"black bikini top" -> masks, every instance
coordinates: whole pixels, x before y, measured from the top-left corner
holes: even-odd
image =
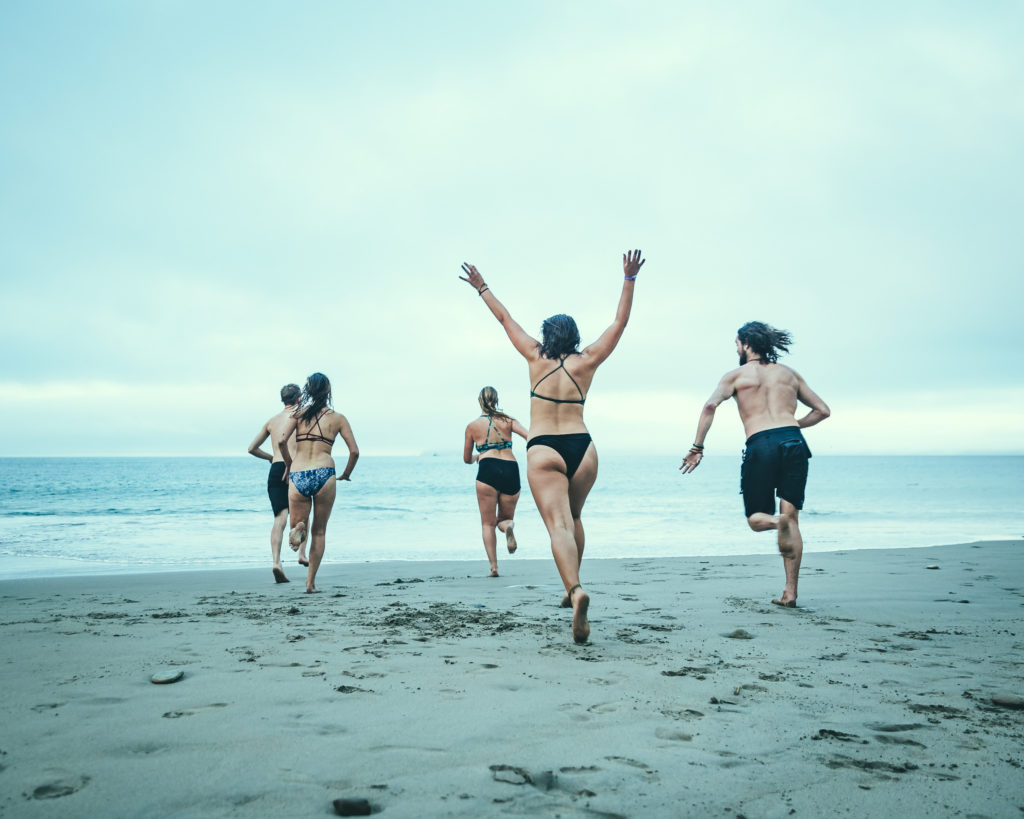
[[[313,423],[315,424],[317,432],[312,432],[313,424],[306,432],[296,432],[296,442],[307,441],[319,441],[329,445],[333,445],[333,438],[328,438],[322,434],[322,430],[320,426],[320,419],[327,414],[328,410],[315,417]]]
[[[556,368],[543,376],[532,388],[530,394],[530,398],[537,398],[554,403],[567,404],[576,404],[583,405],[586,399],[581,388],[569,372],[564,367],[564,356]],[[562,369],[576,387],[580,395],[579,400],[553,398],[541,395],[535,392],[540,383],[560,369]]]

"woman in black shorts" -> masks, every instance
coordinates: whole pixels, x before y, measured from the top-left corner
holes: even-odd
[[[482,388],[478,399],[483,414],[466,426],[464,446],[464,463],[479,462],[476,484],[476,489],[481,519],[483,541],[490,565],[490,577],[497,577],[496,529],[505,534],[508,552],[513,554],[517,547],[514,535],[514,512],[521,491],[518,464],[512,452],[511,435],[515,433],[526,439],[527,430],[517,421],[498,409],[498,394],[492,386]]]

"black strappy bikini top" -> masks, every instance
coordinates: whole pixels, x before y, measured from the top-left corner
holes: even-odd
[[[296,432],[296,442],[307,441],[319,441],[329,445],[333,445],[333,439],[327,437],[322,434],[322,430],[320,426],[320,419],[327,414],[326,410],[318,416],[314,418],[314,422],[317,432],[315,433],[312,432],[312,424],[306,432]]]
[[[512,449],[512,440],[505,441],[496,427],[494,427],[494,431],[499,435],[499,441],[495,442],[488,442],[488,440],[493,423],[493,417],[481,415],[480,417],[488,417],[489,421],[487,433],[485,435],[485,444],[475,444],[476,451],[479,453],[490,450]]]
[[[564,367],[564,356],[556,368],[543,376],[532,388],[530,394],[530,398],[537,398],[554,403],[565,404],[576,404],[583,405],[586,399],[581,388],[569,372]],[[541,395],[535,392],[540,383],[560,369],[562,369],[576,387],[580,395],[579,400],[553,398]]]

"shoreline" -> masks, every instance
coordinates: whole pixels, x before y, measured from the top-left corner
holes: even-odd
[[[575,646],[552,560],[503,558],[499,579],[485,579],[486,561],[400,561],[325,564],[318,578],[323,594],[304,595],[297,572],[290,584],[274,585],[268,568],[0,580],[4,738],[0,739],[0,816],[330,816],[335,798],[365,798],[384,816],[574,815],[671,816],[727,811],[749,817],[826,814],[842,806],[850,816],[1016,815],[1023,806],[1024,711],[994,704],[993,694],[1024,696],[1024,550],[1018,540],[917,548],[806,553],[796,611],[769,605],[783,585],[778,555],[585,559],[582,578],[591,598],[591,643]],[[153,674],[183,671],[180,683],[153,685]]]
[[[264,573],[270,571],[269,554],[265,565],[223,567],[219,566],[142,568],[138,566],[128,566],[115,570],[97,563],[94,571],[63,572],[50,574],[48,569],[9,575],[0,574],[0,583],[35,580],[81,579],[107,577],[125,578],[216,573]],[[774,552],[774,542],[763,536],[760,540],[768,548],[745,553],[709,555],[703,554],[647,555],[606,557],[588,554],[586,558],[587,563],[603,561],[652,560],[676,561],[709,560],[780,559]],[[900,552],[963,547],[978,545],[1018,544],[1024,547],[1024,538],[1004,537],[945,544],[934,544],[895,548],[886,546],[831,549],[810,547],[805,554],[834,555],[865,552]],[[443,558],[387,558],[378,560],[360,559],[328,558],[322,565],[320,574],[334,567],[393,564],[397,567],[418,564],[432,565],[447,564],[471,566],[486,562],[486,556],[459,559]],[[499,552],[500,564],[532,562],[551,563],[550,554],[539,557],[512,557]],[[283,565],[290,579],[294,582],[292,574],[299,574],[300,568],[294,560],[287,560],[292,554],[285,543],[282,550]],[[48,557],[43,560],[75,562],[67,558]],[[39,561],[20,558],[28,566]]]

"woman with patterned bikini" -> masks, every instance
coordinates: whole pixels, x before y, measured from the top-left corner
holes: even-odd
[[[528,361],[531,389],[531,415],[527,453],[527,476],[535,502],[550,536],[552,553],[566,591],[561,605],[573,608],[572,634],[576,643],[585,643],[591,634],[588,620],[589,596],[582,588],[579,575],[584,547],[584,531],[581,520],[582,507],[596,479],[598,463],[596,450],[583,420],[583,407],[596,369],[615,350],[629,319],[637,274],[644,262],[638,249],[623,255],[624,282],[614,321],[595,342],[579,352],[580,335],[572,317],[560,314],[543,321],[541,343],[527,334],[494,295],[474,265],[463,263],[461,279],[473,286],[505,330],[514,347]]]
[[[509,554],[513,554],[517,547],[514,531],[514,515],[521,489],[518,464],[512,450],[512,433],[527,439],[527,431],[518,421],[498,409],[498,393],[492,386],[486,386],[479,393],[478,400],[483,414],[466,426],[464,440],[464,463],[479,463],[476,481],[476,491],[481,520],[483,541],[490,566],[490,577],[498,577],[496,529],[504,534]]]
[[[299,406],[278,442],[286,467],[285,478],[290,479],[289,496],[289,514],[292,526],[289,536],[289,542],[293,550],[298,550],[309,535],[307,593],[316,593],[315,578],[325,551],[325,531],[336,496],[336,480],[349,480],[359,455],[359,451],[347,418],[331,409],[331,384],[323,373],[313,373],[306,381]],[[349,455],[344,472],[338,477],[335,473],[335,463],[331,453],[335,439],[340,436],[348,447]],[[288,449],[288,439],[295,432],[295,454]],[[308,521],[312,510],[313,516],[312,526]]]

